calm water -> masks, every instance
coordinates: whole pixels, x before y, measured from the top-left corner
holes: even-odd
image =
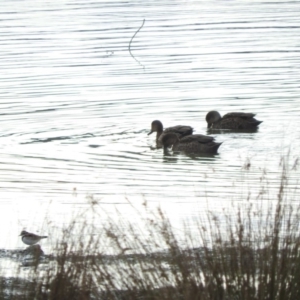
[[[209,210],[217,213],[235,203],[243,202],[251,191],[251,202],[276,199],[280,176],[279,159],[290,151],[290,163],[299,155],[300,137],[299,99],[300,65],[300,1],[128,1],[37,1],[5,1],[1,1],[0,55],[1,71],[0,78],[1,115],[0,174],[1,187],[0,210],[0,224],[5,230],[0,238],[0,248],[25,248],[16,235],[23,229],[50,235],[48,243],[55,239],[48,230],[57,231],[74,216],[74,211],[88,207],[88,195],[98,200],[99,210],[118,220],[117,209],[125,219],[138,220],[137,213],[131,206],[140,207],[145,201],[153,208],[161,206],[177,227],[184,221],[191,223],[193,219]],[[213,134],[222,145],[217,156],[192,158],[184,156],[164,156],[161,150],[153,150],[155,136],[147,136],[152,120],[160,119],[165,126],[184,124],[193,126],[197,133],[206,133],[205,114],[212,109],[219,110],[221,114],[232,111],[257,112],[257,119],[264,121],[256,133],[239,133]],[[136,60],[129,54],[129,42],[145,18],[145,23],[131,43],[131,51]],[[298,171],[291,171],[291,186],[297,186]],[[267,197],[256,198],[265,183],[268,187]],[[297,201],[299,193],[294,191],[292,198]],[[250,160],[250,170],[244,168]],[[266,179],[261,178],[266,170]]]

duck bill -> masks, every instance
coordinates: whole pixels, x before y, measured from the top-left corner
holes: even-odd
[[[152,129],[148,134],[149,135],[153,133]]]

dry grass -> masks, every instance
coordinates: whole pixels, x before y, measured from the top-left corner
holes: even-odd
[[[286,196],[289,188],[287,165],[282,161],[282,175],[275,206],[269,205],[267,211],[256,209],[250,204],[236,209],[235,213],[225,213],[225,222],[220,222],[219,218],[208,212],[206,220],[199,220],[197,237],[186,228],[185,243],[179,242],[168,220],[159,209],[155,216],[145,221],[147,232],[142,232],[128,223],[124,233],[124,224],[109,223],[101,235],[97,234],[97,228],[82,221],[78,230],[78,222],[72,224],[64,230],[63,243],[58,243],[55,255],[47,258],[49,267],[41,271],[38,263],[32,267],[28,280],[21,280],[17,278],[3,278],[0,282],[0,299],[60,300],[113,299],[154,299],[212,300],[235,299],[247,300],[264,299],[292,300],[300,299],[300,241],[299,237],[300,205],[294,207]],[[103,255],[103,242],[111,244],[120,255]],[[98,203],[92,201],[91,210]],[[150,245],[157,249],[162,250],[153,252]],[[82,232],[79,238],[77,232]],[[139,253],[131,250],[138,249]]]

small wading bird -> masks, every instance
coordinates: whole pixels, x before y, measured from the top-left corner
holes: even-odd
[[[206,116],[207,128],[216,129],[222,129],[245,130],[252,130],[257,129],[257,127],[264,121],[259,121],[253,117],[256,115],[252,113],[234,112],[228,113],[221,117],[220,113],[217,111],[209,111]]]
[[[37,243],[42,239],[47,238],[47,236],[41,236],[31,233],[30,233],[26,231],[22,231],[20,235],[23,242],[24,243],[27,245],[33,245]]]
[[[151,131],[147,134],[149,135],[153,133],[153,132],[157,132],[156,137],[157,148],[158,147],[162,147],[162,142],[161,142],[164,135],[168,133],[174,133],[180,139],[185,136],[192,135],[193,133],[193,129],[191,126],[183,125],[179,125],[171,127],[169,127],[164,130],[163,131],[163,126],[162,122],[158,120],[154,120],[151,124]]]
[[[172,150],[176,152],[183,152],[187,154],[216,154],[218,149],[222,143],[216,143],[213,137],[199,134],[191,135],[184,137],[179,140],[178,136],[173,133],[168,133],[163,136],[162,141],[163,146],[165,154],[168,147],[173,146]]]

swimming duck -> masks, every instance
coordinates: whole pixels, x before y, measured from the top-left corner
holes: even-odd
[[[157,132],[156,136],[156,140],[157,146],[161,147],[162,145],[161,140],[163,136],[167,133],[174,133],[179,139],[185,136],[191,135],[193,132],[193,128],[190,126],[183,125],[179,125],[171,127],[169,127],[164,130],[163,131],[163,126],[162,122],[158,120],[154,120],[151,124],[151,131],[147,134],[149,135],[153,133],[153,132]]]
[[[165,152],[167,148],[173,145],[172,150],[175,151],[185,152],[187,154],[198,154],[203,153],[216,154],[218,149],[222,143],[216,143],[214,138],[212,136],[208,136],[199,134],[186,136],[180,139],[179,139],[177,135],[173,133],[167,133],[162,137],[161,141]]]
[[[209,111],[206,116],[207,126],[208,128],[217,129],[239,129],[244,130],[255,129],[259,126],[258,125],[262,123],[262,121],[259,121],[254,118],[255,114],[251,113],[236,112],[228,113],[221,117],[220,113],[216,111]]]

